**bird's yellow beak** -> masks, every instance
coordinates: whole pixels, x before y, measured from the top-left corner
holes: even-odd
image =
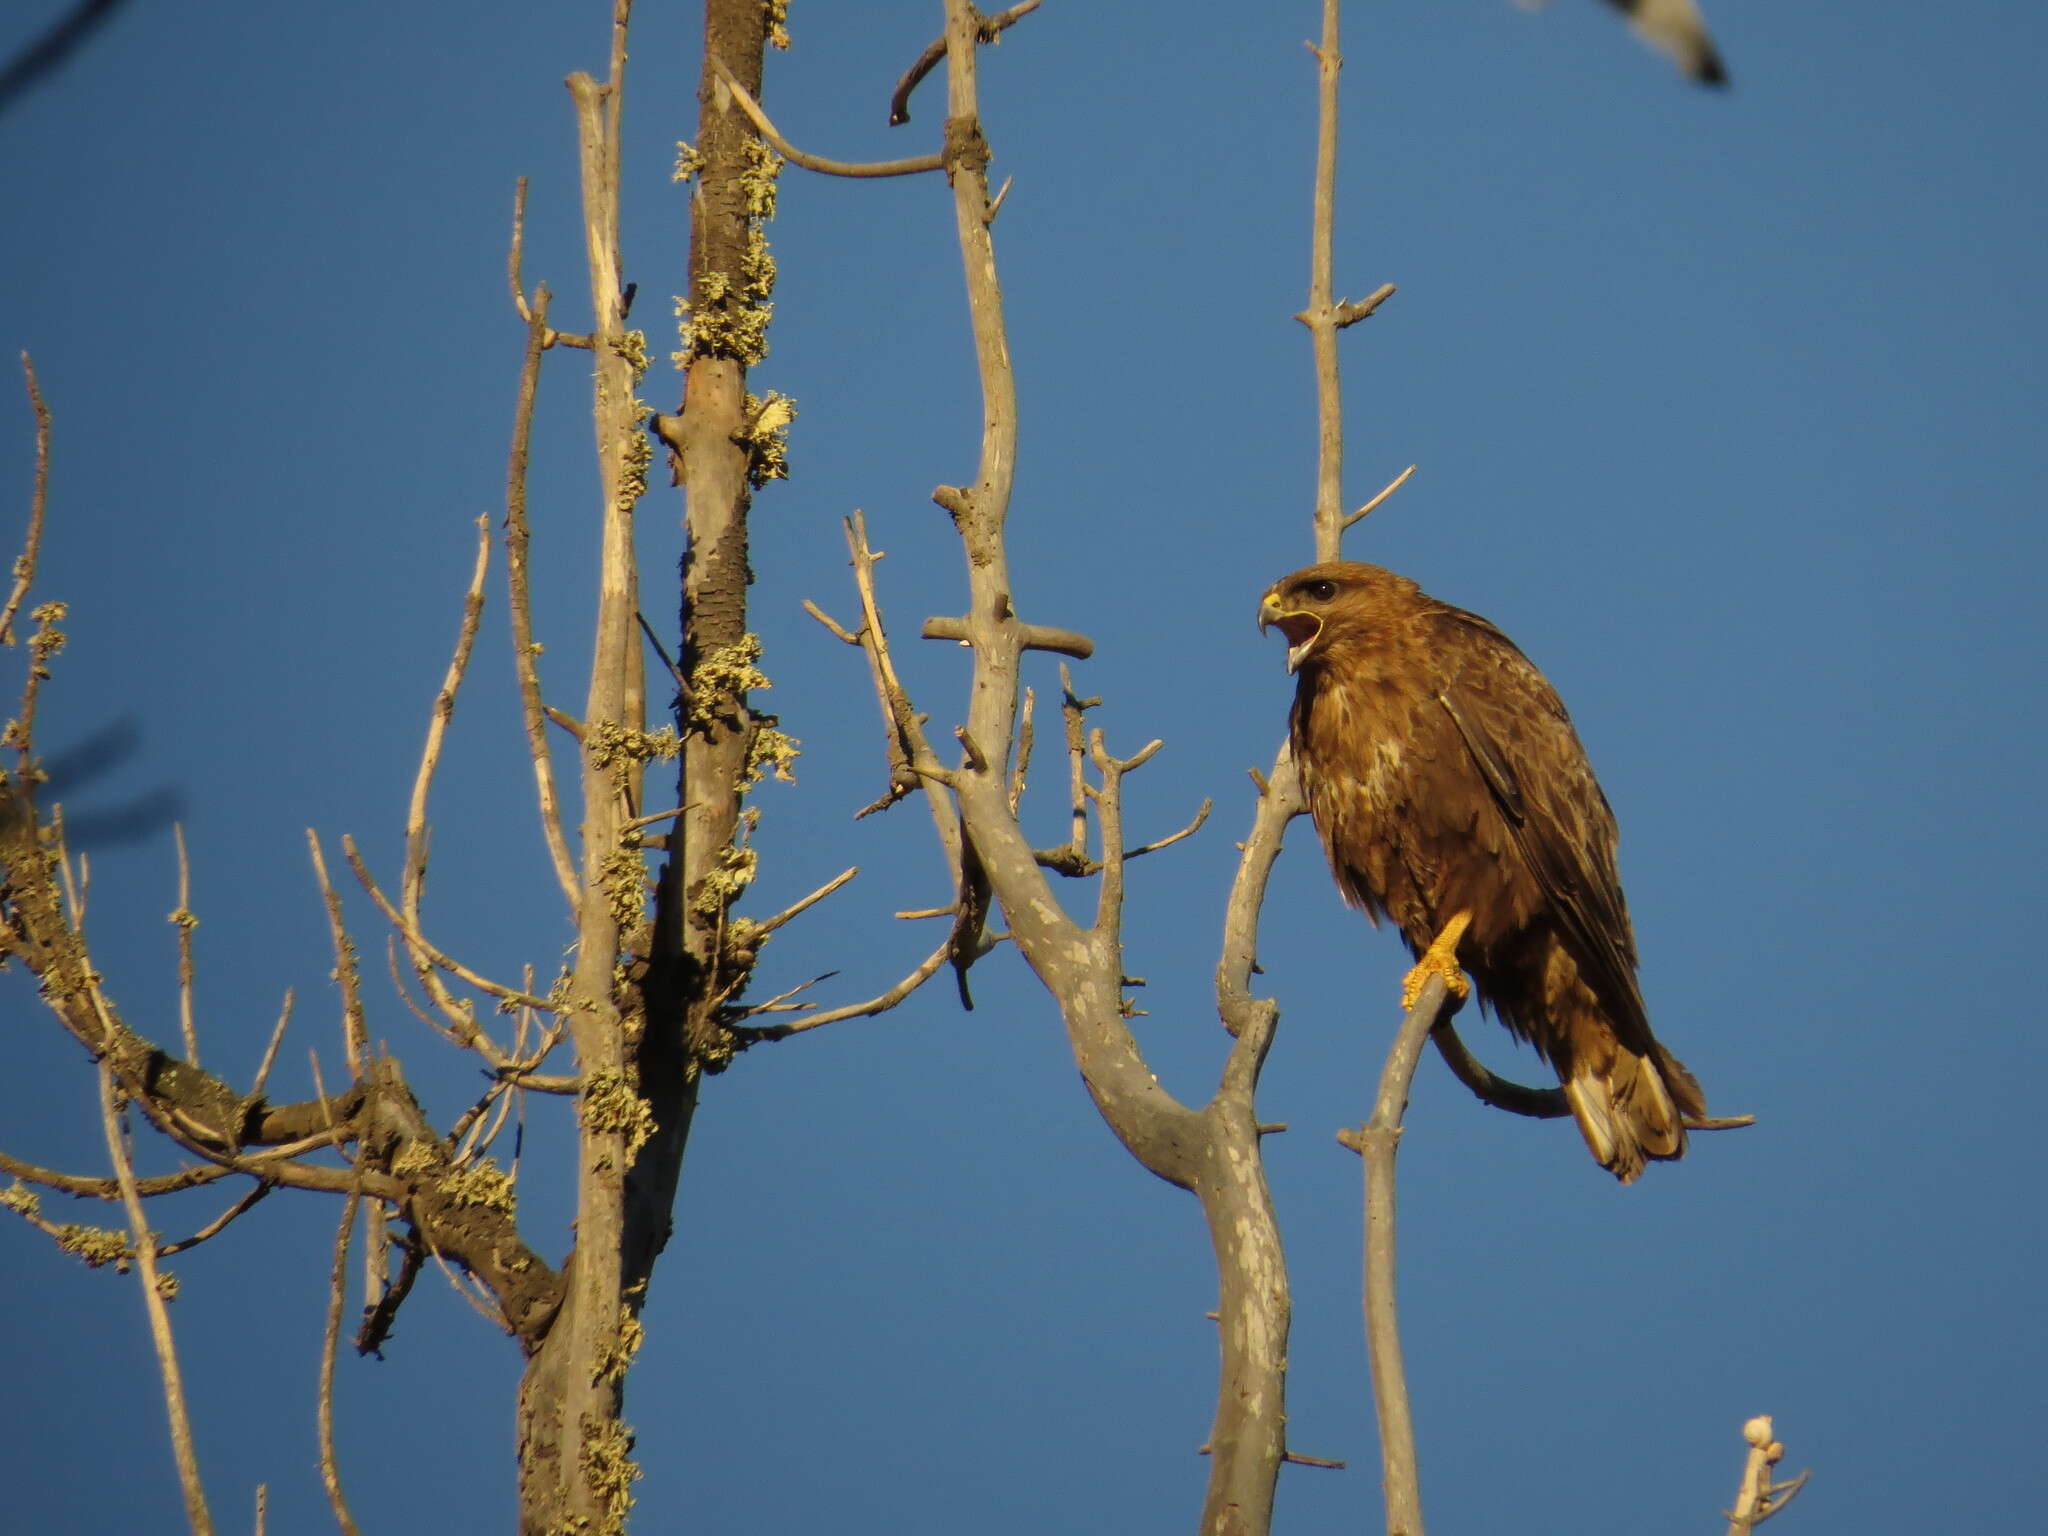
[[[1258,624],[1262,633],[1269,627],[1278,627],[1289,641],[1286,666],[1289,673],[1294,673],[1320,633],[1322,622],[1319,616],[1302,610],[1288,610],[1281,604],[1277,589],[1270,589],[1261,597]]]

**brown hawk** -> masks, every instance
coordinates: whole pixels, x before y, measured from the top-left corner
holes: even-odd
[[[1368,564],[1328,561],[1284,577],[1262,596],[1259,625],[1279,627],[1289,641],[1288,666],[1298,680],[1289,733],[1304,792],[1341,893],[1375,921],[1389,916],[1423,965],[1469,969],[1482,1002],[1553,1067],[1593,1157],[1625,1183],[1639,1176],[1647,1159],[1676,1159],[1686,1150],[1685,1116],[1705,1117],[1704,1097],[1694,1077],[1652,1035],[1636,980],[1636,950],[1616,867],[1615,820],[1556,692],[1514,644],[1487,620],[1433,599],[1404,577]],[[1469,917],[1463,939],[1437,944],[1448,924]]]

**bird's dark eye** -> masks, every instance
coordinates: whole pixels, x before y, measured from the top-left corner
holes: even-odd
[[[1302,590],[1311,599],[1320,602],[1330,601],[1336,595],[1337,587],[1334,582],[1327,580],[1316,580],[1306,584]]]

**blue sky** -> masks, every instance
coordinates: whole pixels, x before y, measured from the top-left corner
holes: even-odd
[[[1429,1515],[1440,1529],[1709,1527],[1734,1490],[1743,1418],[1768,1411],[1814,1484],[1785,1530],[2031,1529],[2048,1490],[2034,1430],[2043,1365],[2038,1008],[2022,967],[2038,949],[2044,437],[2043,17],[2016,3],[1710,6],[1734,89],[1694,90],[1587,0],[1388,0],[1348,15],[1339,287],[1402,292],[1345,342],[1351,501],[1418,461],[1420,473],[1349,545],[1505,627],[1564,693],[1616,809],[1652,1018],[1722,1110],[1760,1118],[1620,1190],[1565,1128],[1487,1112],[1425,1061],[1402,1160],[1404,1312]],[[527,271],[584,312],[567,72],[603,69],[606,6],[443,4],[405,7],[136,6],[0,124],[0,342],[34,351],[59,434],[41,593],[73,611],[44,726],[52,750],[124,723],[135,750],[72,797],[75,818],[175,798],[192,843],[206,1062],[246,1080],[288,985],[302,1005],[275,1087],[297,1093],[340,1055],[304,829],[353,834],[391,872],[426,712],[453,638],[478,515],[499,507],[521,331],[501,276],[514,178],[533,178]],[[707,1089],[628,1411],[640,1434],[643,1530],[1184,1531],[1198,1506],[1213,1379],[1213,1272],[1195,1204],[1137,1169],[1095,1118],[1044,993],[1004,949],[983,964],[971,1017],[938,984],[896,1012],[752,1053]],[[1134,868],[1127,933],[1152,1065],[1183,1098],[1206,1098],[1224,1054],[1208,990],[1235,839],[1282,730],[1290,684],[1251,621],[1262,586],[1308,558],[1314,414],[1303,330],[1315,6],[1049,4],[986,56],[985,121],[1011,194],[996,229],[1025,415],[1012,547],[1024,616],[1090,632],[1111,746],[1168,745],[1131,786],[1131,830],[1158,836],[1216,797],[1208,831]],[[783,274],[765,385],[797,397],[793,479],[757,503],[755,617],[802,782],[763,792],[761,913],[859,863],[853,889],[774,941],[764,990],[833,968],[832,1002],[879,991],[933,942],[887,913],[945,897],[922,811],[850,822],[884,776],[863,669],[799,607],[853,608],[838,519],[867,510],[909,684],[942,726],[961,706],[961,654],[908,640],[922,616],[960,609],[959,557],[929,489],[970,474],[979,417],[943,183],[821,181],[788,171],[773,239]],[[1376,1520],[1378,1477],[1357,1317],[1358,1167],[1330,1133],[1364,1114],[1404,960],[1335,899],[1307,825],[1297,825],[1266,912],[1261,959],[1286,1013],[1260,1101],[1296,1295],[1291,1438],[1351,1471],[1285,1471],[1281,1529]],[[0,1460],[23,1529],[171,1530],[178,1500],[137,1295],[0,1222],[0,1370],[15,1421]],[[287,1196],[175,1266],[202,1465],[224,1526],[268,1483],[274,1530],[320,1529],[312,1392],[334,1209]],[[342,1465],[366,1530],[484,1529],[509,1520],[513,1349],[442,1287],[422,1285],[385,1360],[342,1364]],[[550,970],[568,938],[533,821],[496,597],[437,799],[431,933],[487,971]],[[937,143],[937,89],[906,129],[883,126],[892,81],[937,28],[937,4],[798,2],[767,105],[805,148],[879,159]],[[688,8],[643,3],[628,90],[628,269],[657,355],[685,260],[686,202],[667,177],[698,75]],[[582,364],[551,356],[534,480],[541,628],[551,689],[574,700],[588,632],[594,490]],[[111,992],[145,1034],[176,1036],[168,829],[92,843],[91,933]],[[15,976],[0,1146],[70,1168],[103,1167],[89,1072]],[[445,1120],[480,1086],[378,986],[372,1022]],[[522,1205],[537,1244],[560,1256],[569,1208],[555,1107],[532,1107]],[[18,523],[29,480],[27,409],[0,403],[0,485]],[[641,506],[650,593],[674,570],[677,506],[659,489]],[[1495,1065],[1538,1073],[1496,1028],[1466,1030]],[[0,20],[9,49],[59,7],[43,2]],[[350,908],[366,955],[383,944],[374,909]]]

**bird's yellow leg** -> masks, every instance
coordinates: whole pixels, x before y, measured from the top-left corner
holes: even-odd
[[[1449,920],[1404,979],[1402,994],[1403,1010],[1412,1009],[1428,979],[1433,975],[1442,976],[1452,998],[1461,1001],[1470,994],[1470,984],[1457,964],[1456,951],[1471,921],[1471,912],[1462,910]]]

